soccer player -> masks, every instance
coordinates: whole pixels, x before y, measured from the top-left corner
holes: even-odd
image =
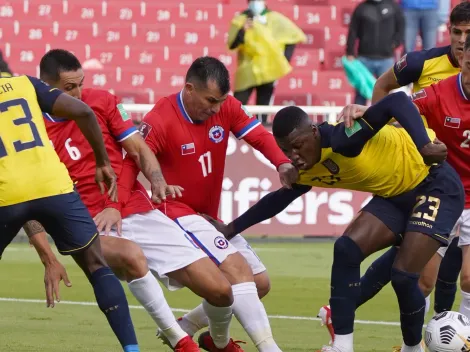
[[[266,269],[243,237],[237,235],[230,242],[198,213],[206,213],[216,218],[219,205],[229,133],[232,132],[238,138],[243,139],[262,153],[275,165],[280,174],[283,184],[288,184],[297,178],[297,171],[279,149],[270,133],[264,129],[258,120],[249,115],[239,101],[228,95],[230,89],[229,74],[226,68],[219,60],[209,57],[195,59],[187,72],[185,85],[182,91],[160,100],[144,119],[141,129],[142,134],[150,148],[158,158],[167,182],[180,184],[185,190],[181,199],[175,200],[169,198],[161,210],[187,232],[199,247],[203,249],[231,282],[234,298],[233,311],[259,351],[280,351],[273,338],[265,309],[258,295],[263,296],[269,291],[269,280]],[[125,166],[120,175],[120,201],[126,203],[126,190],[134,183],[138,173],[138,169],[132,159],[126,157]],[[199,307],[182,317],[180,325],[191,335],[207,325],[207,319],[202,309]],[[200,347],[211,351],[215,351],[210,337],[205,332],[199,339]]]
[[[73,184],[64,165],[60,162],[48,139],[42,115],[42,111],[70,120],[74,120],[93,150],[96,162],[91,172],[99,185],[98,189],[104,192],[103,181],[107,184],[110,194],[116,199],[116,178],[104,146],[100,129],[93,111],[85,104],[71,97],[35,78],[27,76],[0,78],[0,170],[0,256],[24,223],[30,220],[40,221],[51,235],[60,253],[64,255],[71,255],[86,275],[93,287],[98,306],[102,310],[125,352],[139,351],[137,341],[124,291],[119,281],[110,270],[103,257],[96,227],[93,220],[74,189]],[[57,292],[47,291],[47,305],[54,307],[54,297],[60,299]]]
[[[324,346],[322,351],[347,352],[353,351],[353,328],[356,303],[361,293],[360,280],[360,263],[371,253],[401,241],[401,245],[391,271],[391,281],[399,302],[404,343],[401,350],[405,352],[425,351],[421,344],[421,332],[424,321],[424,297],[418,285],[419,273],[440,246],[447,245],[447,239],[464,206],[464,190],[457,174],[446,162],[431,166],[424,165],[434,163],[439,158],[429,158],[429,155],[445,157],[445,152],[438,150],[445,145],[430,143],[435,134],[429,129],[427,133],[418,112],[405,93],[396,93],[388,96],[366,110],[361,119],[357,120],[352,127],[346,128],[344,123],[333,126],[326,123],[313,127],[306,113],[296,107],[283,108],[274,118],[273,132],[279,145],[300,170],[300,177],[291,190],[283,188],[266,196],[229,226],[235,234],[282,211],[293,200],[309,190],[312,186],[349,189],[369,192],[375,195],[335,244],[331,283],[331,295],[332,321],[336,335],[332,346]],[[393,116],[405,129],[385,126]]]
[[[422,51],[411,52],[402,57],[393,67],[378,79],[374,88],[372,102],[376,102],[388,94],[392,90],[413,83],[413,91],[417,92],[426,87],[450,76],[457,74],[460,70],[459,59],[461,59],[466,38],[470,31],[470,2],[466,1],[455,6],[450,15],[449,24],[449,29],[451,45]],[[420,277],[420,286],[426,298],[426,313],[429,308],[430,302],[430,294],[436,285],[434,311],[438,313],[451,309],[455,298],[458,276],[460,271],[462,254],[457,244],[459,238],[454,238],[449,246],[440,248],[438,252],[427,264]],[[397,248],[393,247],[374,262],[361,280],[362,296],[358,306],[364,303],[378,293],[382,287],[390,281],[390,273],[389,269],[393,262],[397,252]],[[324,306],[320,311],[323,322],[329,329],[330,333],[334,333],[329,323],[329,314],[328,307]],[[423,121],[427,124],[426,117]],[[452,237],[456,234],[454,230]]]
[[[111,236],[100,236],[104,246],[104,254],[113,269],[128,282],[131,291],[157,323],[170,346],[178,351],[199,351],[197,345],[179,326],[165,300],[161,289],[152,274],[156,275],[171,290],[185,286],[206,299],[203,304],[208,316],[215,342],[223,351],[236,351],[241,349],[228,337],[228,330],[232,315],[233,298],[230,284],[209,258],[179,226],[155,208],[142,185],[134,180],[131,186],[131,194],[124,204],[111,204],[112,199],[100,196],[89,171],[94,165],[90,149],[85,143],[76,126],[53,116],[45,115],[47,131],[57,153],[68,169],[84,202],[99,224],[102,215],[120,219],[120,210],[124,218],[121,230],[105,228],[104,234],[108,231]],[[164,181],[157,160],[125,113],[121,113],[117,98],[105,91],[93,89],[82,89],[84,74],[79,61],[73,54],[64,50],[52,50],[42,58],[40,66],[41,77],[52,84],[81,99],[96,112],[113,168],[120,174],[123,161],[122,147],[132,159],[137,161],[145,175],[152,180],[152,189],[158,191]],[[55,258],[47,244],[34,243],[45,258]],[[114,206],[103,211],[105,205]],[[137,246],[141,246],[145,257]],[[120,231],[123,238],[119,238]]]

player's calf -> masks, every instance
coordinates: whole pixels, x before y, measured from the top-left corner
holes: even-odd
[[[422,330],[424,322],[425,310],[425,298],[418,284],[419,274],[427,263],[437,251],[441,244],[434,238],[422,233],[414,232],[407,232],[405,235],[392,270],[391,282],[396,294],[399,305],[401,326],[404,344],[401,351],[419,351],[422,338]],[[420,255],[416,257],[416,251],[419,251]]]
[[[435,298],[434,309],[435,313],[439,313],[452,310],[452,308],[455,298],[457,290],[457,283],[462,264],[462,251],[458,246],[459,237],[455,237],[451,242],[445,251],[439,250],[443,256],[439,270],[435,290]]]
[[[120,282],[107,265],[101,253],[99,238],[97,238],[90,246],[81,252],[73,254],[73,258],[86,274],[93,288],[98,305],[101,310],[105,315],[109,324],[113,330],[121,344],[125,352],[138,352],[139,349],[125,293]]]
[[[460,281],[461,293],[462,297],[459,312],[465,316],[470,317],[470,264],[469,266],[470,260],[470,245],[461,246],[462,250],[462,268],[460,276]]]

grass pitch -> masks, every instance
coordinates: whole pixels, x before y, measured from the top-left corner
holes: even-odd
[[[43,268],[34,250],[26,244],[14,244],[7,249],[0,263],[0,351],[19,352],[85,352],[117,352],[121,350],[103,315],[94,304],[94,295],[85,277],[70,258],[61,257],[73,284],[72,288],[61,287],[61,302],[53,309],[46,309],[44,299]],[[269,315],[275,339],[283,351],[314,351],[330,340],[326,331],[315,318],[319,308],[328,302],[329,292],[329,280],[332,261],[332,242],[318,243],[254,243],[253,247],[268,268],[272,282],[271,292],[263,301]],[[355,331],[355,351],[379,352],[391,351],[393,346],[401,343],[397,302],[390,284],[376,297],[361,308],[357,313]],[[132,316],[142,351],[170,351],[155,338],[155,324],[125,287],[131,307]],[[175,292],[164,291],[170,306],[175,308],[175,316],[181,315],[185,309],[191,309],[200,303],[200,299],[185,289]],[[242,347],[248,352],[257,351],[235,319],[230,330],[234,339],[248,341]],[[376,255],[363,264],[364,271]]]

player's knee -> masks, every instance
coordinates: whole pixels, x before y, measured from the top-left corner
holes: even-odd
[[[257,288],[259,298],[261,299],[266,296],[269,292],[271,288],[271,285],[269,276],[266,270],[263,272],[258,274],[254,276],[255,283]]]
[[[409,293],[417,284],[418,286],[418,280],[419,276],[418,274],[410,273],[394,268],[392,268],[391,279],[391,283],[395,291],[398,295],[402,293],[405,294]]]
[[[363,260],[364,256],[361,250],[357,244],[350,238],[346,236],[342,236],[335,241],[334,248],[334,263],[343,265],[348,266],[359,266]]]
[[[223,273],[230,283],[233,285],[246,282],[253,282],[254,280],[253,273],[251,268],[245,258],[238,252],[229,255],[219,267],[219,268]]]
[[[217,287],[211,290],[209,294],[205,299],[212,305],[218,307],[227,307],[232,305],[234,300],[233,298],[232,287],[230,283],[226,279],[222,282],[218,283]]]
[[[427,276],[421,276],[419,280],[419,286],[425,297],[428,297],[431,293],[433,290],[435,286],[435,280]]]
[[[148,268],[147,261],[142,251],[139,247],[135,245],[130,250],[122,251],[124,252],[121,258],[123,264],[122,267],[123,271],[125,274],[125,280],[129,282],[143,277],[148,273]]]
[[[460,286],[462,291],[466,292],[470,292],[470,271],[468,270],[462,270],[460,277]]]

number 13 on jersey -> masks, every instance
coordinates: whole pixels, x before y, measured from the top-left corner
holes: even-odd
[[[201,165],[203,177],[207,177],[208,175],[212,173],[212,163],[211,152],[209,151],[200,156],[198,160]]]
[[[28,125],[30,130],[30,135],[26,137],[24,127],[12,128],[11,130],[1,131],[10,136],[8,137],[14,136],[17,140],[13,141],[13,145],[16,152],[20,152],[25,150],[44,145],[40,137],[37,127],[33,121],[33,116],[26,100],[22,98],[0,103],[0,119],[10,119],[15,126]],[[7,150],[5,144],[0,137],[0,158],[7,156]],[[22,141],[25,139],[30,141]]]

